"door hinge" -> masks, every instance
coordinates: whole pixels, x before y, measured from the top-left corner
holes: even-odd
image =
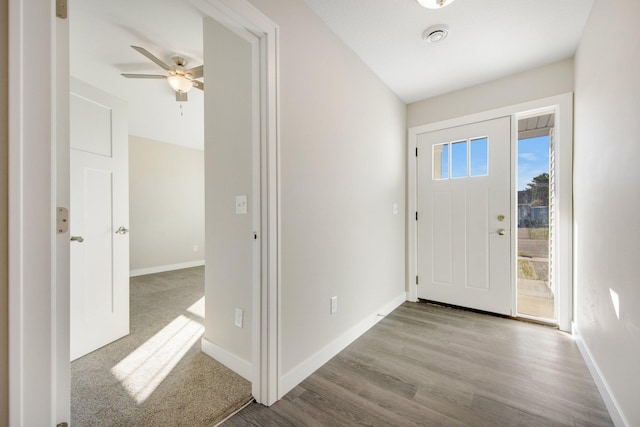
[[[66,422],[62,422],[58,424],[57,423],[56,427],[68,427],[68,423]]]
[[[57,207],[56,212],[56,228],[57,234],[65,234],[68,230],[68,217],[69,219],[68,209],[61,207]]]
[[[415,216],[415,220],[418,221],[418,213],[416,210]]]
[[[419,277],[420,276],[416,275],[416,285],[420,284],[419,283]]]
[[[67,19],[68,10],[67,9],[67,0],[54,0],[56,4],[56,17],[60,18],[61,19]]]

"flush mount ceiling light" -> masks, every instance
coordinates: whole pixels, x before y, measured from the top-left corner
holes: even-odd
[[[449,26],[442,24],[438,25],[435,25],[428,28],[422,33],[422,39],[430,43],[435,43],[442,42],[448,36],[449,30]]]
[[[439,9],[444,7],[448,5],[454,1],[455,0],[417,0],[418,3],[422,6],[426,8],[433,9]]]

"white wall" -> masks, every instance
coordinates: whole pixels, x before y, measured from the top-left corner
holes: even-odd
[[[574,153],[575,281],[577,286],[576,321],[580,335],[630,426],[640,425],[640,307],[640,175],[640,141],[637,125],[640,114],[640,4],[637,0],[596,1],[575,58],[575,132]],[[616,315],[610,289],[619,294],[619,319]],[[601,37],[608,32],[614,37]]]
[[[129,142],[130,251],[130,268],[133,275],[169,270],[204,263],[204,151],[156,141],[130,135]]]
[[[221,349],[233,359],[240,360],[239,364],[249,365],[252,359],[252,278],[253,256],[252,214],[255,208],[251,203],[252,185],[252,116],[251,47],[249,43],[211,19],[205,19],[204,24],[205,79],[207,86],[205,97],[206,231],[205,308],[205,326],[204,339]],[[235,214],[235,195],[248,195],[248,214],[241,215]],[[244,310],[244,324],[241,329],[234,325],[234,315],[236,307]],[[236,364],[228,366],[237,370]]]
[[[300,0],[250,0],[279,26],[280,67],[281,179],[281,349],[281,376],[295,376],[314,365],[308,361],[333,345],[347,332],[366,319],[374,319],[378,309],[404,293],[405,261],[405,153],[406,107],[352,51]],[[338,297],[338,312],[330,316],[330,299],[333,295]],[[393,203],[398,203],[398,215],[392,213]]]
[[[409,104],[407,112],[407,128],[441,121],[462,116],[557,95],[572,92],[574,87],[574,68],[573,59],[567,59],[562,61],[494,81]]]

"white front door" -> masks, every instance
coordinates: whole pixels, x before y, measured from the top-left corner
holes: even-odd
[[[420,134],[417,140],[418,153],[417,166],[417,250],[418,298],[503,314],[511,315],[511,243],[511,229],[510,117],[496,119]]]
[[[128,221],[128,140],[126,103],[83,82],[72,78],[70,100],[70,168],[71,200],[70,204],[71,264],[70,276],[71,286],[70,295],[71,361],[76,359],[129,333],[129,250]]]

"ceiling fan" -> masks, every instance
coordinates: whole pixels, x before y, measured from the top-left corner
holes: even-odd
[[[169,75],[140,74],[134,74],[122,73],[121,75],[127,78],[158,79],[166,79],[171,87],[176,93],[176,101],[183,102],[188,100],[187,92],[193,87],[204,91],[204,83],[195,79],[203,77],[203,65],[195,67],[189,69],[185,69],[186,61],[183,57],[176,56],[172,58],[175,65],[170,66],[158,58],[142,47],[134,46],[130,46],[134,49],[152,61],[165,70],[169,72]]]

